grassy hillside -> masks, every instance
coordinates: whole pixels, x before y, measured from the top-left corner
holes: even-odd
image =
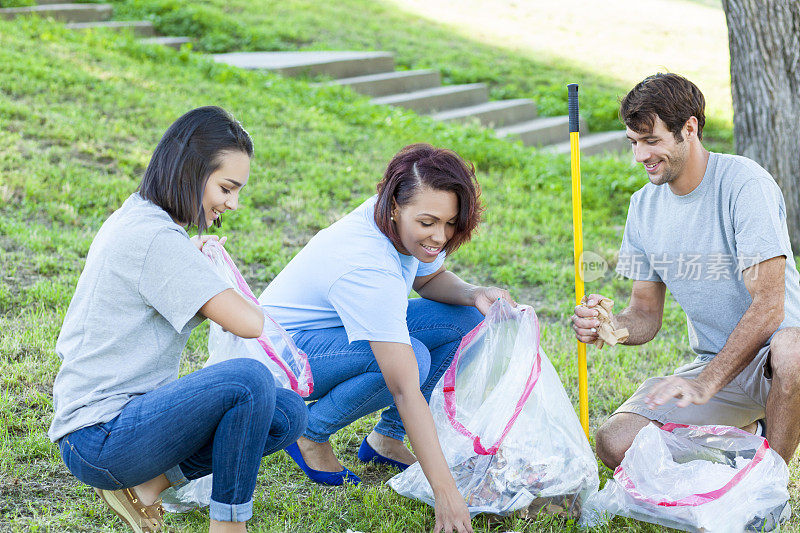
[[[252,134],[257,150],[241,210],[226,215],[222,234],[229,236],[228,247],[254,290],[260,291],[315,232],[331,223],[370,195],[391,155],[407,143],[423,141],[452,148],[476,164],[488,211],[477,238],[448,260],[448,266],[469,281],[507,286],[520,301],[533,304],[544,321],[543,344],[572,397],[577,398],[574,345],[567,322],[572,306],[572,246],[568,160],[500,141],[480,129],[446,126],[401,110],[376,107],[345,89],[311,88],[307,83],[219,65],[197,54],[142,46],[127,37],[104,33],[74,34],[53,23],[29,20],[0,23],[0,206],[0,530],[74,530],[113,531],[122,527],[87,488],[70,476],[45,434],[52,417],[52,382],[59,365],[53,347],[92,238],[104,220],[133,191],[161,134],[173,120],[192,107],[215,103],[232,111]],[[307,482],[283,453],[263,461],[251,531],[414,531],[433,527],[432,509],[396,495],[383,484],[393,473],[392,469],[359,465],[352,456],[372,420],[360,420],[332,441],[342,460],[367,482],[360,488],[325,490]],[[689,357],[683,320],[678,308],[670,302],[662,335],[647,347],[597,351],[590,347],[591,423],[595,426],[648,375],[662,372]],[[644,174],[623,158],[587,158],[583,164],[585,249],[595,251],[613,263],[630,194],[644,183]],[[230,17],[211,1],[175,9],[197,11],[193,23],[210,25],[207,35],[225,35],[230,24],[232,38],[250,35],[249,12]],[[510,518],[490,524],[484,516],[474,521],[478,531],[560,531],[575,525],[553,517],[530,522]],[[200,367],[205,357],[206,325],[195,331],[184,354],[183,373]],[[586,289],[623,298],[629,284],[608,274]],[[168,517],[171,530],[195,531],[207,524],[207,513]],[[282,24],[288,45],[291,34],[310,36],[317,27],[298,23],[313,14],[297,9],[291,24]],[[634,531],[657,531],[652,526],[616,521]],[[562,91],[566,81],[553,72],[550,84]],[[226,9],[241,9],[233,1]]]
[[[542,117],[567,114],[564,84],[572,81],[581,84],[582,114],[587,118],[592,132],[621,128],[617,119],[618,99],[628,91],[631,85],[596,69],[579,68],[577,64],[551,54],[541,54],[515,48],[511,40],[500,47],[491,46],[470,38],[470,26],[455,27],[444,16],[438,22],[427,17],[400,11],[393,1],[341,0],[334,2],[316,2],[312,0],[211,0],[189,3],[178,0],[114,0],[116,12],[122,18],[149,18],[162,33],[174,35],[190,35],[196,38],[196,49],[208,52],[252,50],[381,50],[395,52],[399,69],[432,68],[441,70],[445,84],[484,82],[489,84],[491,99],[533,98]],[[715,149],[730,150],[732,144],[730,116],[711,117],[706,132]],[[594,30],[586,24],[577,31],[591,40]],[[551,46],[559,48],[561,42],[554,41]],[[539,31],[532,25],[530,32]]]

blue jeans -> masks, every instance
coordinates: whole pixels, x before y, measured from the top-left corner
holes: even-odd
[[[314,392],[306,399],[315,401],[308,408],[308,426],[303,436],[315,442],[326,442],[332,434],[362,417],[385,407],[392,406],[383,412],[374,430],[382,435],[401,440],[406,436],[404,427],[368,341],[356,341],[349,344],[344,327],[299,331],[292,336],[296,345],[307,354],[314,379]],[[422,392],[427,402],[435,385],[449,365],[462,338],[482,320],[483,316],[476,308],[444,304],[421,298],[408,300],[407,323],[418,367]]]
[[[214,520],[244,522],[252,516],[252,499],[261,458],[294,443],[306,427],[307,412],[304,400],[291,390],[275,388],[273,376],[265,366],[253,359],[232,359],[199,370],[129,401],[117,417],[108,422],[82,428],[60,439],[59,446],[63,460],[73,475],[86,484],[103,489],[114,490],[136,486],[163,473],[175,487],[213,472],[210,516]]]

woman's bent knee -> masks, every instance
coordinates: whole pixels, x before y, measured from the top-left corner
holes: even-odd
[[[271,437],[277,442],[271,444],[275,450],[284,448],[298,439],[306,429],[308,418],[308,409],[304,401],[298,394],[286,389],[277,389],[276,394],[276,405],[270,432]]]
[[[419,374],[420,383],[424,382],[429,374],[431,365],[431,357],[430,352],[423,342],[411,336],[411,345],[417,362]]]
[[[478,324],[484,320],[484,316],[477,308],[473,307],[466,307],[465,315],[465,322],[468,327],[468,331],[475,328]]]
[[[485,317],[478,309],[472,306],[451,306],[452,312],[451,317],[455,326],[460,330],[461,336],[465,335],[475,328],[479,323],[483,321]]]
[[[211,369],[216,367],[218,379],[221,385],[235,395],[243,394],[260,403],[274,404],[275,394],[275,384],[273,375],[266,366],[256,360],[247,358],[238,358],[221,362],[207,368]]]

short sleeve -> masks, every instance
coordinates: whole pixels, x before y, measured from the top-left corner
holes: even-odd
[[[360,340],[403,343],[410,345],[406,316],[408,302],[406,284],[401,276],[384,270],[362,268],[352,270],[337,279],[332,285],[328,294],[329,301],[336,311],[347,333],[349,342]]]
[[[789,257],[788,231],[786,227],[786,213],[782,192],[772,180],[762,179],[751,179],[741,188],[734,203],[732,215],[737,258],[739,270],[743,270],[768,259],[783,255]]]
[[[440,269],[443,264],[446,257],[446,252],[442,251],[433,262],[429,263],[419,262],[417,270],[416,277],[420,277],[429,275],[434,273]]]
[[[635,196],[630,203],[624,232],[616,269],[617,273],[627,278],[639,281],[661,281],[660,277],[652,267],[640,237],[640,230],[636,211]]]
[[[153,238],[144,261],[138,289],[143,299],[168,321],[177,332],[181,332],[192,317],[196,315],[201,307],[214,296],[231,287],[214,270],[210,262],[184,234],[171,229],[163,229]]]

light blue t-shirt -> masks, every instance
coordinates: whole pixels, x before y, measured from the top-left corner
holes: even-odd
[[[415,278],[435,273],[443,264],[446,255],[442,251],[433,263],[423,263],[412,256],[400,254],[386,235],[381,232],[374,220],[374,209],[377,197],[373,196],[349,214],[313,237],[278,275],[260,296],[260,303],[272,317],[292,334],[301,331],[344,326],[350,343],[358,340],[411,343],[406,321],[407,301]]]
[[[711,153],[702,182],[691,192],[682,196],[675,195],[667,185],[657,186],[649,183],[632,196],[617,268],[620,275],[637,280],[662,281],[686,314],[690,345],[701,360],[708,360],[718,353],[752,302],[742,277],[742,271],[768,259],[779,256],[786,256],[784,320],[780,328],[800,326],[800,281],[788,235],[784,198],[777,184],[769,173],[752,160],[739,156]]]

